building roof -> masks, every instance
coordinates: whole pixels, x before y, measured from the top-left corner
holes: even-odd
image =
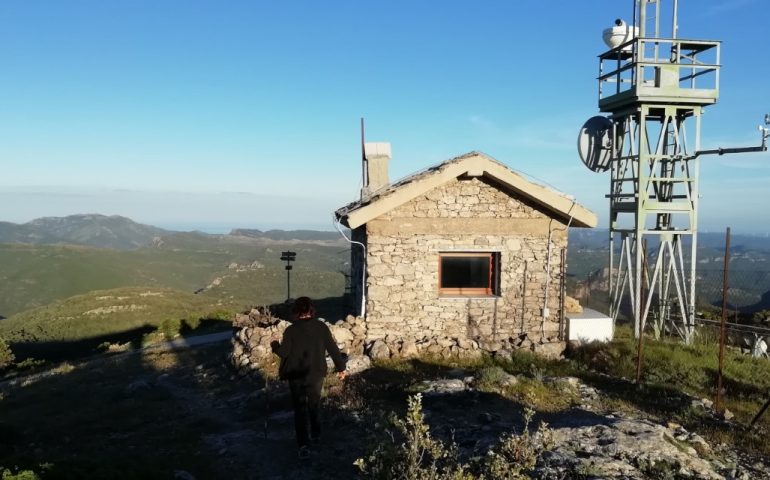
[[[429,191],[461,176],[482,177],[492,179],[507,193],[527,198],[566,223],[571,219],[571,226],[582,227],[596,227],[597,217],[593,212],[580,205],[566,195],[553,189],[533,182],[484,153],[474,151],[456,157],[403,178],[337,210],[335,214],[337,219],[352,230]]]

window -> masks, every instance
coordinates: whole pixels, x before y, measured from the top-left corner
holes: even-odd
[[[493,296],[499,294],[499,252],[446,252],[439,255],[439,294],[449,296]]]

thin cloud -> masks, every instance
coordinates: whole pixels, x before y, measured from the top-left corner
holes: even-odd
[[[560,151],[575,150],[579,122],[573,122],[578,126],[573,129],[565,127],[554,127],[552,118],[540,119],[530,119],[523,125],[512,127],[504,127],[480,115],[470,115],[468,120],[486,140],[501,146],[531,150]]]
[[[712,16],[716,15],[720,15],[733,10],[740,9],[758,2],[755,0],[733,0],[731,1],[722,1],[716,4],[709,6],[706,11],[706,15]]]

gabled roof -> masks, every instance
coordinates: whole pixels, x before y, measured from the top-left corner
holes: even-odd
[[[566,223],[572,218],[571,226],[582,227],[595,227],[597,223],[596,215],[564,194],[555,190],[529,181],[520,174],[483,153],[474,151],[451,159],[404,178],[378,190],[366,197],[342,207],[335,212],[337,219],[350,228],[354,229],[423,194],[463,175],[493,179],[505,192],[526,198],[539,205]]]

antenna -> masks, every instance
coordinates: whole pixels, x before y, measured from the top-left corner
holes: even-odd
[[[761,134],[761,142],[760,146],[750,147],[739,147],[721,148],[706,150],[700,150],[696,152],[696,156],[703,155],[710,155],[714,154],[721,155],[733,153],[741,153],[760,152],[767,151],[767,140],[770,135],[770,130],[765,126],[759,124],[758,129]],[[765,125],[770,125],[770,114],[765,114],[764,121]]]
[[[368,177],[367,173],[368,169],[367,166],[367,162],[365,150],[365,132],[364,119],[365,118],[361,117],[360,122],[361,141],[362,169],[362,193],[367,190],[368,184]]]
[[[720,41],[678,39],[678,0],[634,0],[633,22],[630,26],[620,19],[602,33],[609,50],[599,56],[599,110],[607,115],[590,118],[582,127],[578,136],[578,153],[585,166],[595,172],[610,171],[609,211],[610,248],[609,313],[616,320],[622,309],[634,319],[634,334],[640,337],[650,316],[656,337],[666,332],[676,333],[689,343],[695,332],[695,285],[696,279],[700,157],[704,155],[765,151],[770,133],[770,114],[765,116],[765,125],[759,127],[762,137],[761,146],[707,150],[700,149],[701,127],[705,108],[718,102],[721,59]],[[647,238],[655,249],[650,266],[641,251]],[[670,19],[671,31],[663,33]]]
[[[577,143],[579,155],[586,167],[595,172],[603,172],[609,170],[612,153],[612,143],[610,137],[613,127],[612,121],[603,116],[594,116],[585,122],[579,133]]]

